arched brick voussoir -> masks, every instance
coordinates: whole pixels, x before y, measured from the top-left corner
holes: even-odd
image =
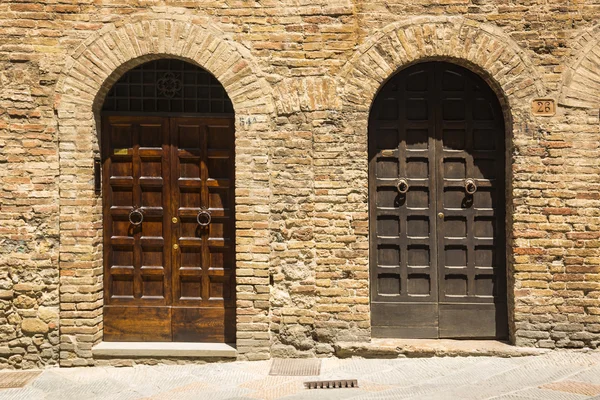
[[[60,300],[65,309],[71,310],[68,318],[61,315],[60,324],[61,347],[60,362],[62,366],[92,365],[96,362],[89,348],[103,339],[103,299],[102,208],[101,196],[95,193],[93,157],[99,153],[101,139],[99,114],[106,95],[115,82],[129,70],[145,62],[162,58],[177,58],[197,65],[212,73],[224,87],[232,101],[236,116],[236,174],[244,178],[236,180],[236,199],[240,198],[247,211],[236,210],[236,220],[263,220],[269,211],[263,204],[263,198],[247,196],[248,188],[264,193],[268,192],[268,180],[264,179],[264,153],[257,154],[255,150],[268,148],[266,141],[275,111],[272,89],[263,76],[249,50],[215,27],[208,16],[188,15],[189,10],[171,7],[161,7],[130,16],[126,20],[109,24],[85,39],[66,59],[55,93],[55,109],[58,114],[60,225]],[[245,358],[247,353],[268,354],[269,346],[242,346],[237,348],[241,358]],[[253,226],[251,235],[238,229],[238,238],[263,237],[269,235]],[[251,332],[262,338],[268,330],[268,324],[258,324]],[[250,244],[266,255],[271,248],[258,239]],[[260,291],[247,285],[237,287],[249,296]],[[267,262],[253,261],[253,268],[268,269]],[[238,304],[238,315],[248,315],[247,306]],[[265,284],[262,277],[256,278],[259,286]],[[236,265],[241,266],[245,260],[239,258]],[[254,314],[263,312],[252,308]]]
[[[353,57],[345,64],[338,76],[340,92],[344,109],[367,112],[380,86],[399,69],[420,60],[442,59],[464,64],[482,75],[499,94],[514,107],[518,104],[516,100],[545,94],[545,90],[535,68],[522,49],[499,28],[460,17],[419,17],[388,25],[360,46]]]
[[[58,112],[89,111],[98,112],[109,89],[125,72],[138,65],[151,60],[167,57],[174,57],[196,64],[213,74],[225,88],[232,101],[236,113],[241,115],[246,114],[268,114],[274,111],[274,103],[270,87],[247,51],[214,28],[196,25],[188,21],[161,19],[146,20],[138,18],[138,21],[118,26],[110,24],[84,41],[72,54],[65,64],[65,68],[57,87],[57,102],[55,106]]]
[[[580,35],[573,45],[573,55],[564,72],[559,98],[559,103],[565,106],[588,109],[600,109],[600,23]]]

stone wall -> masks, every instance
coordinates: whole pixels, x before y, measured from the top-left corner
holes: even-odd
[[[36,38],[34,43],[19,37],[38,22],[26,16],[38,6],[27,4],[4,4],[0,5],[0,203],[0,368],[33,368],[57,364],[59,336],[58,323],[59,304],[58,295],[59,290],[58,251],[59,243],[58,162],[56,126],[52,96],[61,66],[47,61],[50,55],[43,52],[42,48],[51,52],[51,45],[57,43],[57,39],[49,36]],[[14,16],[24,11],[23,20]]]
[[[61,1],[8,0],[0,2],[0,353],[0,368],[30,368],[60,364],[64,366],[94,364],[90,347],[102,339],[101,199],[93,190],[92,158],[98,152],[97,112],[110,85],[127,70],[148,60],[170,55],[193,62],[212,72],[227,89],[236,111],[238,349],[241,359],[261,359],[273,356],[329,356],[336,341],[368,341],[370,337],[368,274],[367,120],[370,103],[381,84],[400,67],[422,59],[451,60],[478,72],[497,93],[506,111],[510,158],[509,179],[509,292],[512,343],[542,347],[597,347],[600,339],[600,140],[600,4],[596,1],[412,1],[314,0],[220,1],[179,0]],[[530,114],[530,99],[540,96],[556,98],[560,105],[554,117],[535,117]]]

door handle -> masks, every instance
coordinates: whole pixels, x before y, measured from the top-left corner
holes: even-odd
[[[477,186],[474,180],[472,179],[467,179],[464,184],[465,190],[467,194],[472,195],[477,191]]]
[[[128,217],[129,219],[130,224],[134,226],[138,226],[141,225],[144,219],[143,213],[142,213],[141,209],[136,207],[130,212]]]
[[[409,187],[410,187],[408,182],[406,179],[402,178],[403,179],[398,179],[396,186],[400,194],[405,194],[409,191]]]
[[[206,209],[202,209],[198,214],[197,216],[197,220],[198,224],[202,227],[206,227],[210,224],[212,219],[210,211]]]

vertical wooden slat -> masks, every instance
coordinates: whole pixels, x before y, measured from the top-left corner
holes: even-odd
[[[400,207],[398,214],[400,229],[398,245],[400,250],[400,266],[400,297],[405,298],[408,294],[408,250],[409,240],[406,214],[407,212],[407,197],[411,195],[410,186],[409,191],[404,195],[399,194],[400,200]],[[414,184],[407,172],[407,165],[406,161],[407,151],[406,141],[407,137],[407,129],[406,124],[402,123],[406,120],[406,99],[403,95],[397,98],[398,108],[398,118],[396,127],[398,136],[398,152],[397,156],[399,168],[398,179],[406,179],[409,184]],[[406,83],[406,78],[402,75],[398,83],[398,89],[405,87]]]
[[[103,176],[104,250],[105,291],[104,326],[104,340],[111,341],[171,341],[171,313],[169,244],[170,228],[166,223],[169,219],[169,192],[168,149],[168,120],[158,117],[110,116],[103,118],[102,152],[104,161]],[[132,248],[132,266],[124,265],[122,256],[113,269],[115,245],[120,252]],[[137,227],[129,224],[127,216],[136,207],[141,207],[145,220]],[[141,150],[141,139],[147,129],[147,135],[157,135],[159,144]],[[125,291],[131,278],[131,295],[116,295],[112,292],[116,274],[122,286],[121,291]],[[111,176],[114,169],[111,164],[118,159],[119,166],[115,184],[121,193],[117,204]],[[160,258],[162,262],[157,263],[156,257],[145,251],[156,252],[158,243],[163,243]],[[152,264],[144,266],[144,254],[149,254]],[[112,137],[115,133],[118,128],[118,148]],[[125,203],[127,198],[122,194],[131,193],[131,203]],[[113,227],[115,223],[120,225],[119,231],[115,233]],[[142,203],[145,191],[150,194]],[[122,148],[126,142],[128,148]],[[157,186],[161,181],[162,187]]]
[[[112,218],[110,214],[110,207],[112,203],[112,188],[109,182],[111,167],[110,149],[112,148],[111,131],[112,127],[108,117],[103,117],[101,121],[101,133],[102,131],[101,150],[103,167],[102,170],[102,187],[103,231],[103,246],[104,296],[104,303],[108,304],[112,296],[112,275],[110,270],[112,262],[112,248],[110,240],[112,235]]]
[[[133,144],[132,167],[133,182],[132,195],[133,201],[132,210],[136,208],[141,207],[142,203],[140,183],[141,169],[140,147],[139,143],[140,139],[140,130],[139,121],[132,122],[132,146]],[[142,225],[136,227],[132,227],[134,234],[133,263],[134,269],[134,297],[139,300],[142,296],[141,256],[141,245]]]
[[[200,137],[201,153],[200,159],[201,197],[201,201],[200,208],[210,209],[209,198],[209,191],[207,183],[209,173],[208,172],[208,158],[207,154],[208,146],[208,129],[206,124],[199,124],[198,129],[198,133]],[[202,227],[200,231],[202,241],[201,246],[202,274],[202,305],[207,306],[209,302],[210,292],[210,284],[209,269],[211,268],[210,261],[210,249],[208,243],[210,227]]]
[[[465,83],[466,89],[464,98],[466,110],[465,111],[465,148],[464,155],[466,163],[466,179],[475,179],[475,175],[473,157],[474,146],[473,145],[473,127],[474,97],[475,95],[473,86],[474,82],[469,79],[465,79]],[[475,240],[474,232],[475,228],[475,208],[472,200],[474,196],[465,194],[467,200],[472,205],[465,210],[467,225],[467,244],[466,248],[467,268],[467,295],[471,298],[475,293],[475,262],[474,258],[475,254],[474,244]]]

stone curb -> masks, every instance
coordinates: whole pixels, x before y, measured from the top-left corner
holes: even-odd
[[[466,357],[481,356],[509,358],[513,357],[536,356],[546,354],[549,350],[545,349],[517,347],[501,342],[493,341],[481,341],[433,340],[408,339],[400,340],[375,340],[368,343],[364,342],[340,342],[334,345],[335,355],[340,358],[356,357],[373,358],[395,358],[444,357]]]

